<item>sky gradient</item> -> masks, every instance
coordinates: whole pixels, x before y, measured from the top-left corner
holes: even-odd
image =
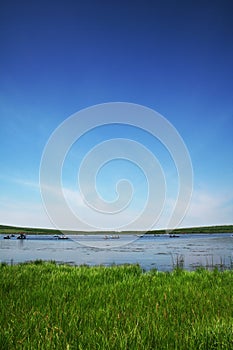
[[[48,227],[52,226],[43,206],[39,186],[39,172],[41,159],[44,148],[53,131],[69,116],[84,108],[97,104],[118,101],[140,104],[155,110],[164,116],[177,130],[186,144],[192,161],[194,178],[193,195],[189,210],[180,226],[194,226],[232,224],[233,214],[233,46],[233,1],[135,1],[123,2],[71,1],[54,1],[1,2],[0,21],[0,45],[1,49],[0,64],[0,167],[0,224]],[[86,152],[97,142],[106,140],[112,137],[127,137],[131,131],[119,127],[118,134],[115,129],[100,129],[73,147],[64,166],[64,189],[72,202],[74,197],[77,168]],[[130,180],[136,170],[123,162],[114,166],[97,179],[97,186],[105,200],[113,200],[111,189],[114,181],[128,173]],[[176,200],[173,179],[174,167],[159,144],[147,135],[142,135],[143,144],[154,150],[166,174],[170,202]],[[156,228],[164,227],[170,203],[166,203],[164,213]],[[144,184],[138,194],[138,208],[144,198]],[[135,186],[142,183],[138,171]],[[137,133],[132,130],[132,137],[137,138]]]

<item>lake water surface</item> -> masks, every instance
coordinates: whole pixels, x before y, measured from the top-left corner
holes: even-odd
[[[155,268],[161,271],[171,271],[177,262],[183,264],[184,268],[188,270],[194,269],[198,266],[211,266],[224,264],[231,268],[233,264],[233,238],[232,234],[182,234],[176,238],[171,238],[167,235],[156,236],[152,235],[148,235],[140,237],[133,235],[108,236],[99,235],[68,235],[68,240],[60,240],[55,237],[46,235],[28,235],[26,240],[20,240],[16,237],[9,239],[4,239],[4,235],[0,235],[0,262],[4,262],[12,264],[40,259],[43,260],[53,260],[59,263],[68,263],[74,265],[86,264],[91,266],[96,265],[102,265],[109,266],[113,264],[123,264],[127,263],[132,264],[138,263],[143,269],[147,270]]]

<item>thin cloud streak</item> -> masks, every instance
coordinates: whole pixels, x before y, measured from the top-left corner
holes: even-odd
[[[189,208],[183,220],[179,226],[183,227],[202,226],[211,225],[232,224],[233,210],[233,194],[229,193],[211,193],[205,190],[195,190],[193,194]],[[0,220],[1,224],[16,225],[38,227],[47,227],[56,228],[49,219],[45,209],[40,198],[29,201],[4,197],[1,198],[0,211]],[[67,187],[63,187],[63,193],[66,201],[75,214],[85,218],[86,214],[86,206],[79,192]],[[159,229],[166,228],[167,223],[175,204],[175,198],[169,197],[166,201],[161,215],[154,228]],[[35,182],[22,179],[11,179],[11,181],[32,189],[39,189],[39,185]],[[124,223],[130,218],[138,216],[140,212],[132,208],[125,213]],[[58,189],[52,186],[45,188],[52,193],[55,198],[59,195]],[[145,217],[145,226],[147,221],[154,212],[148,209],[148,217]],[[58,203],[56,210],[62,218],[62,209]],[[99,215],[99,227],[101,227],[102,216],[97,213],[95,213],[96,217]],[[69,224],[64,216],[64,226],[69,229]],[[112,216],[106,221],[111,225]],[[140,230],[144,227],[132,227],[136,230]],[[82,226],[74,228],[82,231]]]

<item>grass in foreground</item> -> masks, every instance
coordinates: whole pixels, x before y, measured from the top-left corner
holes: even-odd
[[[144,274],[138,266],[93,267],[89,268],[85,266],[75,267],[36,262],[36,263],[11,266],[5,265],[0,266],[0,284],[1,288],[0,307],[1,333],[0,348],[9,350],[14,349],[68,349],[92,350],[119,349],[180,349],[207,349],[233,349],[233,271],[209,271],[202,269],[195,272],[190,272],[178,270],[168,273],[153,271]]]

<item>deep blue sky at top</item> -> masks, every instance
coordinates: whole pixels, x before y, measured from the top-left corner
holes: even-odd
[[[4,198],[19,194],[21,189],[9,180],[20,178],[37,181],[41,154],[47,140],[54,129],[67,117],[81,109],[99,103],[115,101],[123,101],[141,104],[154,109],[166,117],[177,129],[185,141],[193,161],[196,188],[206,186],[211,192],[215,189],[225,192],[232,191],[233,162],[232,164],[233,98],[233,6],[232,1],[120,1],[2,1],[0,15],[0,140],[1,190]],[[22,193],[27,197],[25,190],[21,188]]]

